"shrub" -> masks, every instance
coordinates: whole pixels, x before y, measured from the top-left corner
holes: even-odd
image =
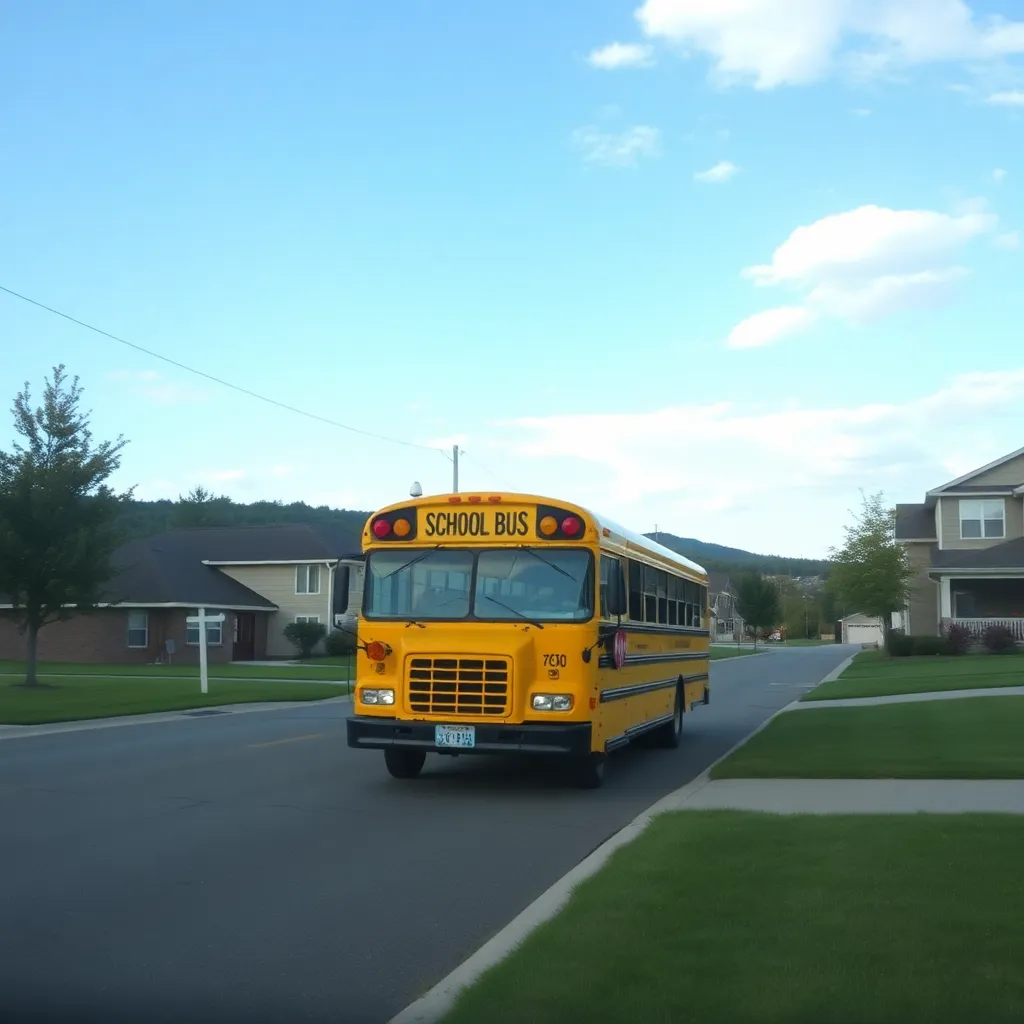
[[[913,637],[907,636],[901,629],[891,629],[887,635],[886,640],[886,646],[889,656],[894,657],[909,657],[913,652]]]
[[[327,635],[325,641],[326,653],[331,656],[341,656],[353,653],[356,648],[356,637],[353,633],[339,629],[333,629]]]
[[[1016,645],[1014,637],[1008,627],[1000,624],[992,624],[985,629],[982,638],[985,648],[992,653],[1008,653],[1016,650]]]
[[[322,623],[316,622],[303,621],[290,623],[285,626],[283,632],[285,636],[296,648],[301,659],[309,658],[313,650],[326,634],[326,628]]]
[[[945,636],[949,655],[962,655],[967,653],[972,643],[972,632],[966,627],[957,623],[951,623],[947,629]]]
[[[930,656],[945,655],[951,653],[946,637],[922,635],[911,637],[913,655],[918,656]]]

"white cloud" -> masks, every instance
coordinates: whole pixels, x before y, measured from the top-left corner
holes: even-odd
[[[997,182],[1002,182],[1007,176],[1008,172],[1002,168],[997,168],[992,171],[992,178]]]
[[[709,183],[721,183],[727,181],[737,173],[738,169],[734,164],[729,161],[721,161],[706,170],[694,174],[694,179],[700,182]]]
[[[603,131],[592,124],[577,129],[572,133],[571,141],[582,152],[585,162],[614,167],[634,167],[640,157],[652,158],[660,154],[660,133],[658,129],[650,126],[633,126],[621,132]]]
[[[212,482],[236,482],[244,479],[247,475],[246,471],[241,469],[231,469],[227,470],[212,470],[202,474],[204,478]]]
[[[651,529],[655,521],[672,532],[761,551],[818,554],[841,540],[848,509],[859,503],[858,489],[887,491],[894,501],[920,501],[923,491],[949,477],[943,463],[956,451],[972,453],[968,469],[979,466],[1016,446],[1006,438],[1012,416],[1024,397],[1024,367],[958,375],[936,391],[896,403],[873,403],[832,407],[794,402],[780,408],[742,406],[727,402],[673,406],[652,411],[523,418],[503,425],[502,436],[489,439],[498,458],[531,460],[514,466],[530,466],[528,484],[543,493],[552,489],[637,529]],[[602,437],[602,445],[593,446],[592,437]]]
[[[839,317],[855,323],[870,322],[900,310],[938,305],[948,300],[957,282],[968,274],[967,269],[953,262],[954,255],[968,242],[995,229],[998,219],[979,201],[971,201],[958,215],[926,210],[900,210],[866,205],[843,213],[827,216],[809,225],[798,227],[775,251],[769,264],[744,268],[741,275],[759,287],[782,286],[804,292],[804,307],[823,315]]]
[[[651,46],[642,44],[625,44],[615,42],[592,51],[587,58],[589,64],[594,67],[607,70],[629,67],[647,67],[653,63],[653,50]]]
[[[996,106],[1017,107],[1024,107],[1024,91],[1003,91],[991,94],[987,100],[988,103]]]
[[[1017,230],[1003,233],[995,237],[994,244],[1001,249],[1010,250],[1017,250],[1021,248],[1021,232]]]
[[[990,61],[1006,55],[1024,52],[1024,22],[976,18],[965,0],[715,0],[645,0],[635,14],[647,38],[663,40],[687,55],[695,50],[711,58],[715,76],[723,83],[750,82],[759,90],[820,81],[843,63],[863,74],[877,74],[897,67],[941,61]]]
[[[766,310],[753,315],[742,321],[733,328],[726,341],[726,346],[733,349],[745,349],[763,347],[773,344],[785,337],[796,334],[808,328],[818,318],[813,310],[799,306],[786,306]]]

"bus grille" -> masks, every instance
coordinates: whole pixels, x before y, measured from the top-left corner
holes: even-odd
[[[411,657],[408,663],[408,698],[410,710],[414,713],[441,715],[467,715],[505,717],[508,713],[511,666],[508,658],[436,656],[432,657]]]

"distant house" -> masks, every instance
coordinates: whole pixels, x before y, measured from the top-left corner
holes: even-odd
[[[712,626],[712,640],[739,642],[744,637],[745,623],[736,608],[736,592],[728,572],[709,571],[708,579]]]
[[[1018,641],[1024,641],[1024,448],[1020,449],[927,492],[923,503],[896,505],[896,539],[905,547],[915,574],[901,622],[908,633],[936,635],[952,622],[960,623],[977,633],[995,622],[1008,626]]]
[[[186,619],[201,607],[226,614],[224,623],[207,626],[208,652],[211,662],[250,661],[294,656],[294,649],[282,633],[287,623],[305,619],[322,622],[326,626],[353,618],[361,600],[363,574],[360,535],[351,531],[297,524],[276,526],[176,530],[125,544],[113,556],[117,573],[108,585],[108,599],[98,610],[46,626],[39,634],[39,657],[44,660],[125,663],[168,661],[187,663],[198,661],[199,629],[187,627]],[[0,659],[23,659],[26,639],[16,629],[9,600],[0,596]]]
[[[881,619],[861,613],[855,613],[839,620],[841,628],[840,642],[865,646],[876,646],[881,647],[884,642],[884,633]]]

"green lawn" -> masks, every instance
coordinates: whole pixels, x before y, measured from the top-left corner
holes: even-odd
[[[783,642],[781,646],[785,647],[804,646],[820,646],[834,643],[834,641],[815,639],[793,638]]]
[[[310,680],[347,681],[355,659],[341,657],[317,659],[298,665],[249,665],[242,663],[210,664],[208,674],[210,679]],[[139,677],[199,679],[199,665],[185,664],[158,665],[148,664],[104,664],[49,662],[39,662],[38,675],[58,682],[61,678],[84,675],[108,677],[129,676]],[[0,661],[0,677],[23,677],[25,670],[24,662]]]
[[[616,852],[601,872],[579,885],[562,913],[532,934],[516,951],[465,993],[441,1024],[617,1024],[631,1020],[647,1024],[963,1024],[1008,1024],[1024,1019],[1024,972],[1020,968],[1024,929],[1023,816],[781,816],[714,811],[661,815],[636,841]]]
[[[712,778],[1024,778],[1024,696],[995,696],[862,707],[789,711],[777,716],[770,724],[712,770]]]
[[[937,656],[890,658],[882,651],[866,651],[859,654],[838,679],[822,684],[801,699],[808,701],[960,689],[1024,685],[1024,659],[1014,655],[975,654],[959,656]]]
[[[0,724],[27,725],[186,709],[238,703],[277,701],[307,701],[331,698],[348,692],[348,686],[332,686],[321,683],[279,682],[257,682],[241,680],[210,680],[207,695],[200,694],[198,679],[127,679],[123,677],[99,677],[69,676],[37,689],[12,684],[7,680],[0,682]]]
[[[761,654],[764,648],[760,647],[755,651],[752,647],[745,647],[741,648],[733,647],[715,647],[713,646],[709,648],[709,656],[710,660],[718,660],[748,655]]]

